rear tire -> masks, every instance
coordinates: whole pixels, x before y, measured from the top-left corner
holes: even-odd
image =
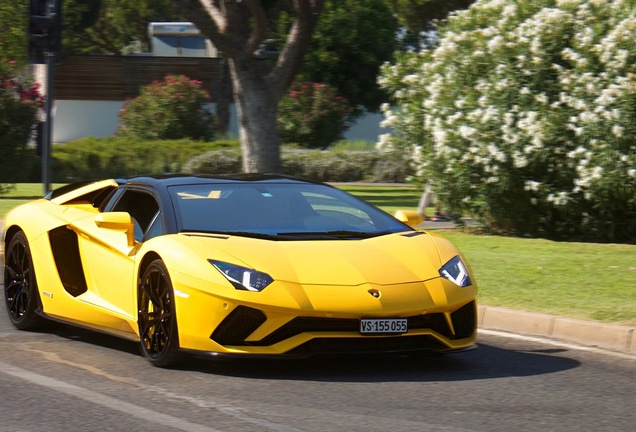
[[[24,233],[20,231],[13,236],[7,248],[6,253],[4,273],[4,285],[5,303],[10,321],[18,330],[33,330],[42,325],[45,320],[36,313],[40,303],[35,273],[28,241]]]
[[[160,367],[167,367],[174,366],[182,360],[182,355],[179,351],[178,329],[174,301],[174,293],[168,272],[162,260],[156,258],[144,271],[139,288],[138,305],[138,321],[142,354],[147,360],[155,366]]]

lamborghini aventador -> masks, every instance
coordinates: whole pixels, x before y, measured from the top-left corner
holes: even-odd
[[[139,341],[143,355],[155,366],[171,366],[189,352],[207,355],[278,356],[307,356],[315,354],[379,353],[464,350],[476,346],[476,283],[463,255],[446,239],[418,229],[343,191],[325,184],[275,175],[198,176],[168,175],[76,183],[55,190],[43,198],[16,208],[7,215],[4,237],[4,293],[8,316],[15,327],[24,331],[40,328],[55,320]]]

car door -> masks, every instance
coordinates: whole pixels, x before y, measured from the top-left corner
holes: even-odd
[[[152,229],[155,233],[160,222],[160,215],[158,202],[150,192],[138,189],[127,189],[117,197],[116,202],[109,212],[102,214],[103,219],[108,213],[123,212],[130,214],[132,223],[134,223],[134,241],[130,241],[126,232],[121,229],[114,229],[103,224],[99,227],[95,220],[80,228],[79,243],[83,266],[89,292],[82,295],[82,300],[135,320],[137,315],[135,270],[137,253],[146,233]]]

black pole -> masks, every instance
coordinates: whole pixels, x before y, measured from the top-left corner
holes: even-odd
[[[53,130],[52,125],[53,85],[53,69],[55,54],[51,52],[45,52],[46,66],[46,90],[45,105],[46,117],[43,129],[42,150],[42,180],[44,192],[44,195],[48,194],[51,190],[51,171],[50,167],[51,163],[52,132]]]

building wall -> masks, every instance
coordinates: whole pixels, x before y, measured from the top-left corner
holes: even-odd
[[[55,144],[61,144],[88,136],[99,137],[105,137],[113,135],[117,130],[119,123],[118,114],[124,103],[123,101],[91,101],[69,100],[57,100],[54,109],[53,132],[52,139]],[[232,135],[238,136],[235,111],[231,109],[231,115],[229,128]],[[207,107],[211,112],[215,112],[215,105],[210,103]]]
[[[88,136],[101,137],[110,136],[116,132],[119,123],[118,118],[119,111],[124,103],[119,101],[93,101],[59,100],[55,103],[52,141],[55,143],[60,144]],[[380,134],[387,133],[387,129],[382,129],[379,125],[382,120],[381,114],[369,114],[359,119],[345,134],[345,139],[358,140],[364,140],[376,143]],[[231,136],[238,137],[238,128],[235,109],[231,107],[229,131]],[[207,108],[214,113],[214,103]]]
[[[217,58],[193,57],[119,56],[76,56],[63,59],[62,64],[55,66],[54,75],[54,97],[55,101],[53,131],[53,143],[63,143],[87,136],[103,137],[112,135],[118,128],[118,114],[125,100],[139,95],[140,88],[157,80],[162,80],[167,74],[182,74],[202,82],[203,87],[209,91],[212,102],[210,109],[214,112],[214,102],[224,97],[229,98],[231,89],[223,59]],[[370,114],[363,117],[346,132],[345,139],[358,139],[376,142],[380,134],[388,132],[380,128],[381,114]],[[229,132],[238,137],[238,131],[235,112],[232,108]]]

